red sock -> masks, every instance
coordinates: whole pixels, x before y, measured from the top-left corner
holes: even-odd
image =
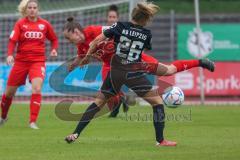
[[[32,122],[36,122],[37,119],[39,114],[41,103],[41,94],[32,94],[30,104],[30,123]]]
[[[178,72],[179,72],[190,69],[194,67],[198,67],[199,65],[199,60],[178,60],[176,61],[175,61],[172,63],[175,67],[176,65],[177,71]]]
[[[1,104],[2,113],[1,114],[1,118],[6,119],[7,117],[8,112],[12,102],[12,97],[10,98],[8,98],[4,95],[6,94],[3,94]]]
[[[107,102],[109,110],[112,111],[113,111],[114,107],[120,102],[120,94],[115,95],[113,98],[112,96],[108,102]]]

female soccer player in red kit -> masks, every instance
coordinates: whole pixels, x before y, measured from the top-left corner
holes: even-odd
[[[26,79],[28,75],[30,81],[32,85],[32,94],[30,102],[30,127],[34,129],[38,129],[36,122],[39,114],[41,103],[41,90],[45,74],[45,43],[46,39],[51,40],[51,56],[57,56],[58,39],[51,25],[47,20],[43,19],[38,16],[39,10],[39,4],[37,0],[22,0],[17,8],[22,16],[22,18],[17,21],[11,34],[8,45],[7,65],[13,65],[8,79],[6,88],[5,92],[2,97],[1,106],[2,112],[1,114],[0,125],[4,124],[7,120],[7,116],[9,108],[12,102],[12,98],[15,94],[18,87],[25,84]],[[13,53],[17,43],[17,51],[15,59]]]
[[[117,22],[119,20],[119,16],[118,7],[115,5],[111,5],[108,10],[107,13],[107,25],[110,26]]]
[[[88,26],[84,28],[72,17],[67,18],[67,22],[64,27],[63,30],[64,37],[70,42],[74,44],[76,44],[76,46],[78,50],[78,55],[75,59],[69,66],[69,71],[72,71],[75,67],[79,66],[79,64],[81,60],[86,54],[89,48],[89,44],[99,35],[103,32],[104,29],[108,28],[108,26],[102,26],[94,25]],[[110,62],[111,58],[114,53],[114,45],[111,49],[112,43],[111,41],[109,44],[107,40],[106,43],[102,43],[98,46],[100,50],[98,50],[99,54],[104,55],[100,57],[99,57],[103,63],[102,72],[102,80],[104,81],[108,74],[110,70]],[[117,105],[121,104],[121,100],[122,93],[120,93],[114,97],[109,101],[108,106],[111,111],[120,106]],[[143,61],[151,63],[157,63],[158,61],[154,58],[150,56],[143,53],[142,58],[143,56]],[[105,53],[101,53],[99,52],[105,52]],[[107,51],[108,51],[108,54],[106,54]]]

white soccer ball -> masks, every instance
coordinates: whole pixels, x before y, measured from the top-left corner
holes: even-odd
[[[167,88],[163,94],[162,93],[162,97],[164,104],[168,107],[175,108],[182,104],[183,104],[184,100],[184,95],[183,91],[178,87],[175,86]]]

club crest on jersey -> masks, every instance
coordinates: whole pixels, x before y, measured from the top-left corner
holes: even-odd
[[[113,23],[115,24],[111,24],[113,25],[109,27],[111,28],[115,28],[117,25],[117,23]]]
[[[28,26],[27,25],[23,25],[23,28],[28,29]]]
[[[10,38],[13,38],[15,31],[13,30],[10,35]]]
[[[45,26],[46,25],[40,24],[38,26],[40,30],[44,30]]]

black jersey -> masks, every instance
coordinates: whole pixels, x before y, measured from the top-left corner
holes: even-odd
[[[135,69],[138,68],[139,61],[141,64],[141,57],[142,51],[146,48],[151,50],[151,38],[152,36],[150,30],[143,28],[142,26],[136,25],[130,22],[117,22],[103,32],[104,35],[109,38],[113,38],[116,46],[116,54],[112,56],[111,61],[111,69],[106,79],[105,79],[101,88],[101,92],[105,95],[105,97],[116,95],[120,90],[123,84],[132,90],[138,95],[142,97],[152,89],[152,85],[150,81],[146,77],[141,70]]]
[[[152,36],[150,30],[146,29],[139,25],[136,25],[130,22],[118,22],[114,24],[110,27],[111,28],[105,30],[103,33],[106,37],[110,38],[114,38],[114,40],[116,47],[116,55],[122,59],[124,59],[126,63],[139,62],[141,61],[141,56],[142,52],[145,48],[147,49],[151,49],[151,40]]]

